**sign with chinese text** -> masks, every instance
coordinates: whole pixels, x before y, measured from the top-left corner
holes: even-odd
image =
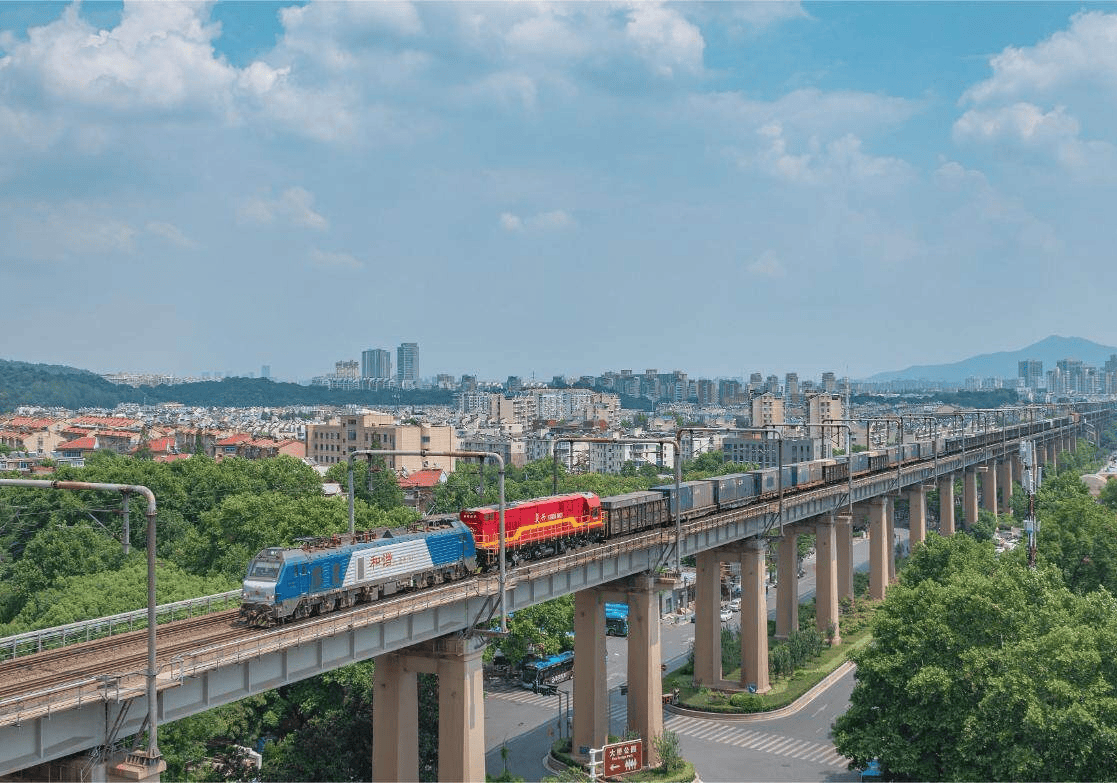
[[[643,768],[643,751],[641,739],[635,739],[603,746],[603,776],[610,777],[635,772]]]

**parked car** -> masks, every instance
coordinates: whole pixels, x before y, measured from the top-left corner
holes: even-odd
[[[732,612],[727,608],[723,607],[720,612],[720,618],[721,622],[728,622],[732,617]]]
[[[738,597],[729,602],[728,607],[730,611],[735,613],[740,611],[741,601]]]

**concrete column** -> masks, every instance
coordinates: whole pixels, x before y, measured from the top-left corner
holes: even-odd
[[[482,663],[483,645],[474,645],[470,639],[455,640],[454,646],[441,652],[436,663],[439,682],[439,731],[438,776],[440,781],[485,781],[484,702]]]
[[[797,532],[793,532],[792,526],[785,526],[778,545],[777,574],[777,603],[775,636],[779,639],[787,639],[790,633],[798,630],[798,583]]]
[[[977,493],[977,473],[976,468],[969,468],[964,471],[963,480],[963,521],[964,529],[969,530],[976,520],[978,512]]]
[[[575,757],[584,760],[589,757],[581,748],[601,748],[608,738],[608,689],[606,671],[606,627],[604,609],[605,600],[601,591],[592,588],[576,592],[574,612],[575,649],[573,703],[574,710],[572,751]]]
[[[1000,487],[1002,503],[1001,501],[1001,508],[1003,513],[1011,513],[1012,509],[1013,481],[1013,461],[1010,457],[999,462],[1000,474],[998,483]]]
[[[638,732],[644,741],[646,763],[653,767],[660,763],[652,740],[663,733],[663,715],[660,628],[658,606],[658,594],[654,578],[648,575],[639,575],[633,579],[634,587],[628,590],[629,622],[628,649],[628,705],[627,722],[629,728]]]
[[[939,534],[945,536],[953,535],[955,531],[954,494],[954,474],[948,474],[939,478],[938,482],[939,502]]]
[[[768,663],[768,627],[766,599],[764,589],[764,578],[766,545],[763,538],[755,537],[746,540],[741,558],[742,582],[741,627],[741,684],[746,687],[753,684],[757,693],[764,693],[770,690]],[[780,577],[781,587],[785,578]]]
[[[987,470],[982,476],[982,484],[983,506],[986,510],[996,514],[998,509],[997,496],[998,474],[998,466],[996,460],[992,460],[986,465]]]
[[[835,529],[835,543],[837,574],[837,600],[847,597],[852,598],[854,594],[853,571],[852,564],[853,560],[852,515],[847,513],[836,514]]]
[[[1050,471],[1053,472],[1057,471],[1057,447],[1054,440],[1048,442],[1047,446],[1048,462],[1050,466]]]
[[[390,653],[375,658],[374,673],[372,770],[372,781],[407,781],[418,780],[418,697],[416,671],[406,666],[402,654]]]
[[[910,533],[909,540],[912,547],[925,540],[926,531],[926,494],[924,485],[917,485],[908,490],[907,494],[909,509],[909,527]]]
[[[886,560],[888,571],[888,584],[897,583],[895,547],[896,542],[895,525],[895,520],[896,514],[895,505],[896,497],[889,497],[885,506],[886,516],[886,527],[887,547]]]
[[[833,627],[832,644],[840,643],[838,595],[838,576],[835,521],[833,513],[817,517],[815,524],[816,547],[816,627],[824,638]]]
[[[885,597],[888,574],[887,558],[890,545],[888,538],[887,512],[886,505],[889,501],[884,497],[874,497],[869,502],[870,570],[870,599],[881,600]]]
[[[83,754],[67,761],[44,764],[17,774],[19,779],[31,780],[35,779],[50,780],[49,773],[54,772],[54,781],[105,781],[109,783],[159,783],[167,766],[166,761],[161,758],[154,764],[148,764],[148,758],[143,753],[134,751],[115,755],[106,763],[96,763],[90,768],[84,767],[88,757]],[[47,774],[40,774],[45,769]]]
[[[696,560],[695,636],[694,647],[695,658],[694,681],[696,685],[716,687],[722,681],[720,619],[720,555],[714,550],[697,553]]]

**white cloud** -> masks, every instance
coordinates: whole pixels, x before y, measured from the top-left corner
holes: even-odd
[[[760,254],[761,255],[747,265],[746,269],[751,275],[773,279],[779,279],[785,277],[786,273],[784,266],[774,252],[770,250],[766,250]]]
[[[209,4],[181,2],[130,2],[125,2],[120,24],[112,30],[97,30],[80,18],[77,3],[67,7],[60,18],[50,24],[28,30],[28,40],[11,46],[4,70],[4,80],[36,87],[49,100],[122,111],[157,108],[209,107],[226,94],[235,77],[234,69],[213,54],[212,39],[218,34],[219,26],[205,21]]]
[[[329,224],[327,219],[313,209],[314,195],[302,187],[295,186],[286,189],[277,198],[265,197],[251,198],[242,204],[239,210],[239,216],[243,221],[261,224],[269,224],[282,220],[301,226],[318,230],[326,230]]]
[[[574,227],[576,224],[572,216],[563,209],[539,213],[526,217],[521,217],[513,213],[505,212],[500,215],[499,221],[502,228],[506,231],[512,233],[528,231],[556,231]]]
[[[1040,107],[1030,103],[1020,102],[1012,105],[988,110],[970,110],[957,120],[952,131],[957,141],[975,141],[988,142],[1009,139],[1029,144],[1045,145],[1077,137],[1079,130],[1079,122],[1065,112],[1064,106],[1045,113]]]
[[[1068,29],[1058,32],[1033,47],[1008,47],[989,61],[994,75],[967,90],[961,101],[977,104],[1055,94],[1067,87],[1080,88],[1087,84],[1102,88],[1111,93],[1117,91],[1117,14],[1092,11],[1075,14]]]
[[[633,5],[630,9],[624,35],[632,43],[635,50],[659,76],[671,77],[679,70],[697,72],[702,69],[705,42],[699,28],[690,22],[674,9],[661,4],[640,2]]]
[[[909,164],[898,158],[871,155],[864,152],[861,139],[850,133],[824,143],[812,137],[801,151],[792,151],[779,122],[771,122],[758,129],[757,133],[762,145],[754,158],[746,157],[741,159],[745,165],[754,164],[773,177],[790,183],[814,186],[856,186],[887,190],[914,179],[914,171]]]
[[[524,229],[523,221],[517,215],[506,212],[501,214],[499,219],[501,227],[506,231],[511,232],[518,232]]]
[[[135,253],[135,239],[140,232],[129,223],[115,216],[112,206],[91,202],[68,201],[56,204],[16,202],[0,203],[0,210],[4,215],[8,234],[1,258],[9,259],[22,257],[32,261],[52,261],[107,255],[131,255]]]
[[[196,247],[196,243],[187,237],[174,225],[166,222],[154,221],[149,221],[145,227],[146,231],[162,238],[181,248],[188,249]]]
[[[364,263],[348,253],[323,251],[315,247],[311,252],[310,257],[312,264],[317,267],[332,269],[350,269],[355,270],[364,268]]]
[[[956,121],[953,128],[953,139],[959,143],[996,144],[1001,150],[1006,146],[1042,153],[1059,163],[1066,170],[1084,179],[1104,179],[1117,176],[1117,147],[1107,142],[1080,138],[1080,123],[1060,106],[1048,112],[1031,103],[1019,102],[1008,106],[986,109],[971,109]]]

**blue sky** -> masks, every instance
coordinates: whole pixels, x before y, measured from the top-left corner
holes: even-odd
[[[73,365],[94,371],[249,372],[267,363],[279,379],[307,379],[368,348],[420,343],[420,374],[472,372],[490,378],[653,368],[705,377],[831,370],[856,376],[1024,346],[1055,332],[1117,345],[1114,207],[1117,194],[1117,4],[1063,3],[176,3],[0,3],[0,237],[0,290],[6,292],[0,358]]]

